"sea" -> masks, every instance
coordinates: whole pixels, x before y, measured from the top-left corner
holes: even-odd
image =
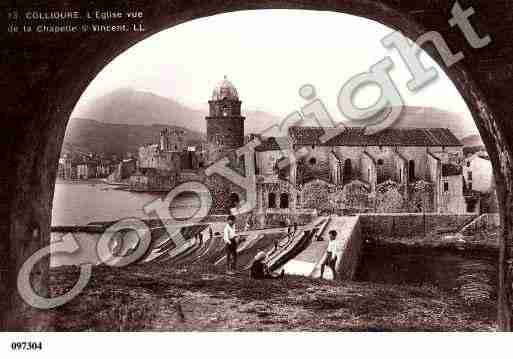
[[[52,211],[52,226],[82,226],[94,221],[116,221],[124,218],[135,217],[140,219],[157,218],[155,213],[145,214],[144,207],[160,198],[164,198],[168,193],[154,193],[132,192],[115,185],[96,180],[97,181],[57,181],[55,189]],[[198,209],[201,201],[194,193],[185,193],[176,197],[170,205],[170,213],[175,218],[186,218],[192,216]]]

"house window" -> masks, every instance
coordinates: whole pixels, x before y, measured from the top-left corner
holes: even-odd
[[[378,159],[377,161],[377,165],[381,165],[379,166],[383,165],[384,162],[383,159]]]
[[[316,158],[312,157],[311,159],[310,157],[309,164],[313,166],[314,165],[317,163]]]
[[[469,181],[473,180],[472,179],[472,171],[468,171],[467,176]]]
[[[443,190],[444,192],[448,192],[449,190],[449,184],[448,182],[444,182],[443,185]]]
[[[268,208],[275,208],[276,206],[276,197],[275,193],[269,193],[268,196]]]
[[[476,207],[476,202],[474,201],[471,201],[467,202],[467,212],[471,213],[475,211]]]
[[[470,161],[467,161],[466,164],[467,167],[470,167]]]
[[[467,188],[468,186],[468,190],[471,191],[472,189],[472,182],[469,182]]]

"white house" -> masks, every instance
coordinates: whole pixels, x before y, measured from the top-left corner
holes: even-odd
[[[492,165],[490,159],[485,151],[479,151],[468,157],[464,160],[462,168],[466,189],[477,191],[483,193],[487,193],[494,189],[494,179]]]

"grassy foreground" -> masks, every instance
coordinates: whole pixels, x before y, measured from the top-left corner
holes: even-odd
[[[361,282],[335,282],[292,276],[276,280],[251,280],[246,273],[227,275],[215,268],[202,266],[174,267],[153,264],[121,268],[95,267],[92,279],[84,292],[67,304],[49,312],[54,329],[58,331],[138,331],[142,330],[175,331],[291,331],[299,330],[318,331],[489,331],[495,328],[495,303],[482,303],[477,306],[466,305],[459,297],[441,291],[435,288],[377,284]],[[75,283],[78,273],[75,267],[52,268],[51,281],[51,295],[62,294]]]

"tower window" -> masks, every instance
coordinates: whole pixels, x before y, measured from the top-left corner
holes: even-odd
[[[472,171],[468,171],[467,174],[468,180],[471,181],[472,179]]]
[[[222,106],[221,110],[222,112],[222,116],[226,117],[227,116],[228,116],[229,109],[227,105],[223,105],[225,106]]]
[[[448,182],[444,182],[443,185],[443,190],[444,192],[448,192],[449,190],[449,184]]]

